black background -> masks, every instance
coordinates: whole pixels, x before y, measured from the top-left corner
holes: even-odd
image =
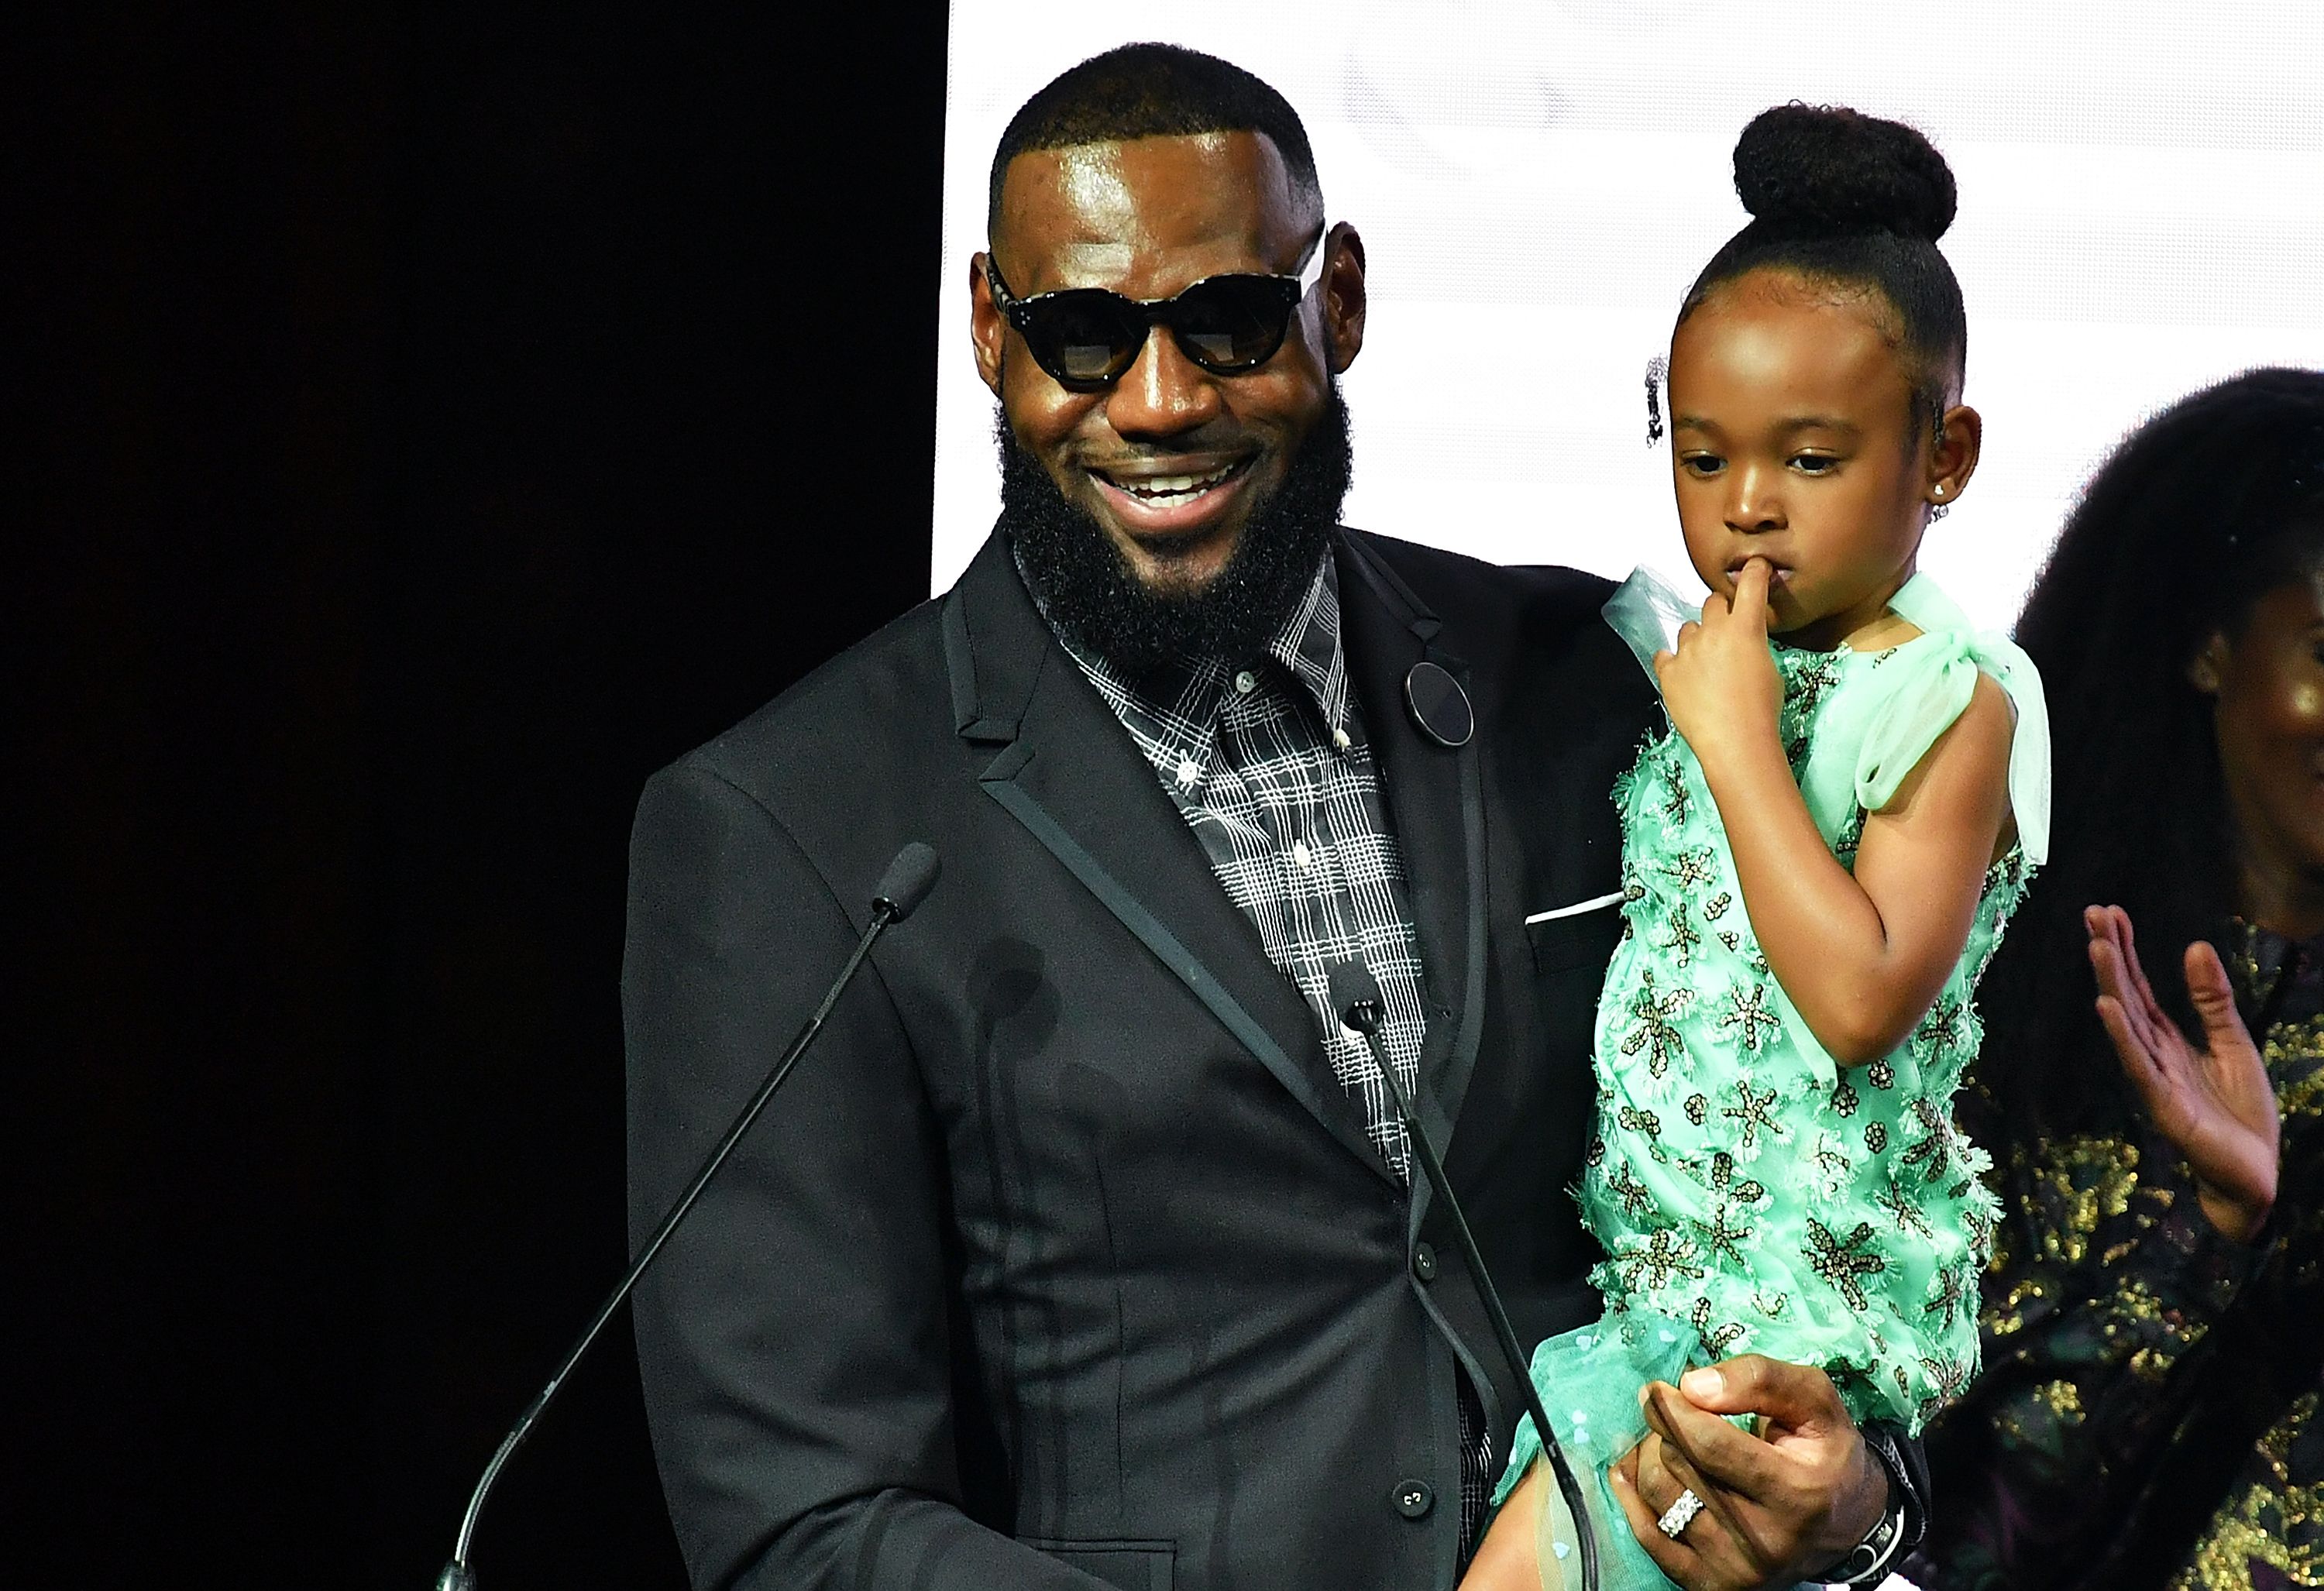
[[[618,974],[627,823],[642,780],[927,590],[945,21],[941,5],[592,13],[355,3],[323,6],[83,5],[9,22],[5,248],[23,326],[0,399],[9,436],[9,828],[0,874],[14,920],[6,1149],[11,1222],[0,1579],[12,1586],[428,1586],[447,1552],[474,1475],[623,1263]],[[651,1467],[625,1318],[511,1470],[482,1526],[475,1566],[486,1588],[683,1584]]]

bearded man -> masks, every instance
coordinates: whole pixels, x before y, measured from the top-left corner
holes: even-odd
[[[1328,225],[1307,136],[1282,97],[1236,67],[1191,51],[1142,44],[1074,67],[1022,107],[994,155],[989,240],[966,271],[975,361],[1000,403],[1003,513],[954,590],[884,630],[650,784],[636,824],[626,971],[634,1228],[651,1229],[866,924],[872,882],[905,841],[935,845],[944,881],[831,1016],[819,1044],[637,1293],[637,1334],[659,1463],[697,1586],[1190,1590],[1452,1586],[1473,1548],[1521,1393],[1366,1044],[1332,1009],[1332,969],[1360,961],[1380,986],[1383,1050],[1413,1095],[1526,1343],[1594,1317],[1588,1240],[1570,1199],[1591,1137],[1591,1011],[1620,919],[1611,784],[1647,723],[1651,687],[1598,613],[1607,584],[1568,569],[1502,569],[1338,526],[1351,447],[1336,381],[1363,344],[1366,257],[1352,227]],[[1655,1553],[1690,1587],[1788,1585],[1918,1511],[1894,1443],[1867,1448],[1820,1372],[1742,1359],[1705,1408],[1766,1415],[1765,1440],[1676,1397],[1629,1464],[1650,1510],[1692,1488],[1710,1508]]]

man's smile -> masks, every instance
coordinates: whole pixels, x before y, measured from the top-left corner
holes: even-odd
[[[1084,468],[1100,496],[1123,530],[1133,537],[1174,538],[1210,529],[1232,510],[1243,494],[1252,456],[1230,458],[1194,456]]]

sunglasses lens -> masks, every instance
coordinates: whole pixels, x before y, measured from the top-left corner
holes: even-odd
[[[1296,301],[1279,280],[1255,276],[1213,277],[1188,289],[1173,302],[1168,320],[1179,346],[1189,357],[1216,373],[1249,371],[1272,357],[1284,341],[1290,312]]]
[[[1144,322],[1131,312],[1126,301],[1109,292],[1093,290],[1055,293],[1028,304],[1028,324],[1021,328],[1029,347],[1043,368],[1063,382],[1104,382],[1116,379],[1135,357],[1146,332]]]
[[[1195,283],[1157,308],[1182,353],[1214,374],[1247,372],[1269,360],[1281,345],[1299,296],[1297,288],[1281,279],[1252,275],[1221,275]],[[1020,301],[1014,319],[1039,365],[1069,388],[1093,389],[1117,382],[1136,360],[1148,333],[1148,308],[1103,290],[1066,290]]]

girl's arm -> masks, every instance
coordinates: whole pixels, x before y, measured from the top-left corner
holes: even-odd
[[[1801,795],[1777,735],[1782,685],[1765,647],[1769,565],[1755,557],[1738,578],[1733,604],[1714,594],[1706,601],[1702,623],[1683,628],[1676,650],[1655,660],[1669,715],[1699,759],[1729,839],[1748,919],[1775,978],[1824,1048],[1842,1065],[1862,1064],[1892,1052],[1933,1003],[1966,944],[1985,874],[2008,818],[2006,776],[2015,725],[2006,694],[1981,675],[1962,715],[1938,740],[1882,811],[1868,815],[1852,876],[1831,853]]]

